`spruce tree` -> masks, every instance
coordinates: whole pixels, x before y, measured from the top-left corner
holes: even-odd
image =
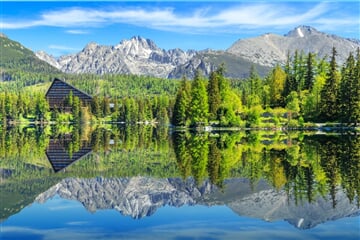
[[[207,92],[205,84],[203,80],[199,71],[197,71],[193,80],[191,88],[191,96],[190,111],[190,115],[191,125],[194,126],[204,125],[207,124],[208,120],[208,109],[209,109]]]
[[[313,54],[309,52],[306,61],[306,72],[304,85],[303,89],[305,89],[311,91],[314,83],[315,72],[314,69],[314,56]]]
[[[219,87],[219,76],[217,71],[214,71],[210,73],[208,88],[208,95],[209,111],[210,119],[216,119],[216,115],[221,103],[221,97]]]
[[[269,86],[270,96],[270,105],[271,107],[275,107],[279,106],[283,104],[284,100],[282,97],[282,92],[284,91],[284,87],[286,79],[286,74],[283,70],[278,64],[271,72],[267,78],[267,82]]]
[[[285,80],[284,89],[282,95],[283,95],[283,99],[286,99],[289,94],[293,91],[296,91],[296,86],[295,79],[292,72],[291,59],[289,51],[287,55],[287,60],[285,66],[285,70],[286,76]]]
[[[338,99],[339,113],[339,117],[342,122],[347,122],[348,124],[351,120],[350,121],[351,109],[351,100],[353,92],[354,92],[352,88],[353,77],[355,76],[354,69],[355,71],[355,60],[352,54],[350,52],[350,54],[346,61],[345,65],[342,70],[340,88],[339,86],[339,91],[337,101]]]
[[[350,106],[350,121],[355,124],[356,127],[360,121],[360,49],[358,48],[357,50],[356,63],[354,71],[353,70],[354,74],[352,80],[350,91],[351,91]]]
[[[191,86],[188,80],[184,77],[183,76],[182,82],[177,94],[174,106],[172,122],[173,125],[178,126],[186,126],[188,122],[190,108],[189,104],[190,104],[191,97],[190,94]]]
[[[337,105],[337,98],[338,88],[339,76],[337,70],[336,56],[337,54],[335,47],[333,47],[332,52],[332,54],[330,64],[330,68],[327,74],[326,81],[324,86],[321,92],[321,96],[320,117],[321,117],[323,121],[332,121],[336,119],[337,117],[338,106]]]

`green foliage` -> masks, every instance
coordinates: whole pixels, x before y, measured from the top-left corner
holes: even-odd
[[[284,90],[284,87],[286,79],[286,74],[278,64],[270,73],[268,77],[267,78],[267,83],[269,86],[270,101],[270,105],[271,107],[276,106],[280,106],[282,105],[284,100],[282,94]]]
[[[334,47],[333,49],[330,64],[330,69],[327,75],[325,84],[321,92],[321,101],[320,116],[322,119],[332,121],[336,119],[338,115],[337,95],[339,82],[339,75],[337,71],[336,55],[336,51]]]
[[[183,78],[180,88],[178,91],[175,102],[173,113],[173,118],[172,123],[176,126],[184,126],[188,125],[189,121],[189,113],[191,97],[190,95],[191,87],[190,82],[185,78]]]
[[[338,98],[337,97],[339,109],[339,117],[342,122],[351,123],[357,124],[360,120],[360,84],[359,80],[360,76],[359,74],[360,70],[359,55],[360,57],[359,50],[358,51],[357,62],[352,54],[350,54],[342,71],[342,77],[339,89]]]
[[[19,43],[11,40],[5,37],[1,36],[0,39],[1,56],[0,61],[0,66],[1,80],[8,81],[18,80],[24,76],[17,76],[20,75],[26,75],[39,74],[60,73],[57,69],[45,62],[36,57],[32,51],[26,48]],[[16,71],[13,70],[16,69]]]
[[[217,71],[214,71],[210,73],[208,87],[207,93],[208,92],[209,112],[210,118],[211,120],[215,120],[216,118],[217,112],[220,106],[221,102],[221,98],[219,86],[219,79],[220,77]]]
[[[208,102],[208,97],[206,88],[205,83],[201,76],[199,72],[198,71],[192,83],[191,87],[191,91],[190,114],[191,125],[193,126],[206,125],[208,122],[209,107]]]

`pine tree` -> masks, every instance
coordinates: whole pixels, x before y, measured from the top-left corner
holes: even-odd
[[[354,75],[352,78],[350,92],[351,90],[350,109],[350,121],[355,124],[356,127],[359,124],[360,120],[360,48],[357,49],[356,63],[354,71]]]
[[[307,57],[306,72],[304,85],[303,89],[307,89],[307,90],[311,91],[314,83],[315,72],[314,69],[314,56],[313,54],[309,52]]]
[[[331,59],[330,64],[330,68],[327,74],[326,81],[324,86],[321,92],[321,96],[320,117],[325,121],[331,121],[336,119],[337,117],[337,112],[338,108],[337,103],[337,98],[338,88],[339,76],[337,70],[336,56],[337,54],[335,47],[333,47]]]
[[[216,119],[216,115],[221,103],[221,97],[219,87],[219,76],[217,72],[218,71],[214,71],[210,73],[208,88],[208,95],[209,111],[210,119]]]
[[[208,109],[209,109],[207,93],[205,84],[203,80],[199,71],[197,71],[191,86],[191,94],[190,113],[191,125],[193,126],[197,126],[205,124],[207,124],[208,120]]]
[[[270,94],[270,105],[271,107],[275,107],[279,106],[283,104],[284,100],[282,96],[282,92],[284,91],[284,87],[286,79],[286,74],[278,64],[271,72],[267,79],[268,84],[270,89],[269,88]]]
[[[75,96],[73,97],[72,98],[72,110],[73,120],[76,122],[80,122],[81,116],[81,103],[79,97]]]
[[[91,107],[91,112],[97,117],[101,117],[101,108],[99,98],[96,96],[94,96],[92,100]]]
[[[250,92],[249,103],[248,107],[256,106],[256,105],[260,104],[260,100],[262,95],[262,84],[260,76],[258,74],[254,65],[252,65],[250,69],[250,74],[249,78],[250,86]]]
[[[189,103],[190,105],[191,95],[190,97],[191,86],[188,80],[184,77],[183,77],[180,89],[178,91],[175,102],[174,106],[172,122],[175,126],[186,126],[188,122],[190,108]]]
[[[339,111],[339,117],[342,122],[346,122],[349,123],[350,121],[351,109],[351,100],[353,92],[352,86],[352,82],[355,75],[354,70],[355,72],[355,60],[352,54],[350,53],[349,57],[347,58],[345,66],[342,69],[341,79],[338,96],[337,101],[338,101]]]
[[[102,104],[102,108],[103,116],[108,116],[110,113],[110,102],[109,98],[105,96],[103,99]]]
[[[293,91],[296,91],[296,86],[295,79],[292,73],[291,60],[290,53],[288,52],[287,56],[287,60],[285,66],[285,70],[286,76],[283,93],[282,92],[283,99],[286,99],[289,94]]]
[[[261,86],[261,80],[254,65],[251,65],[249,78],[250,82],[250,87],[251,95],[258,95],[260,94]]]

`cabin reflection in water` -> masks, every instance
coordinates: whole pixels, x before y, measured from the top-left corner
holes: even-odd
[[[50,139],[49,144],[46,150],[46,155],[53,168],[54,172],[58,172],[64,169],[76,161],[81,159],[92,152],[92,149],[90,145],[87,141],[82,141],[79,148],[73,148],[71,145],[71,135],[67,135],[66,137],[54,139]]]

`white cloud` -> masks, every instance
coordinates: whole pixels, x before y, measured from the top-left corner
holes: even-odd
[[[84,30],[72,29],[71,30],[67,30],[66,33],[78,35],[82,35],[89,34],[89,32]]]
[[[68,51],[76,51],[80,49],[61,45],[49,45],[48,48],[51,49],[57,50]]]
[[[69,28],[84,27],[103,27],[101,26],[117,23],[123,23],[157,29],[172,31],[205,32],[211,30],[223,32],[242,29],[253,29],[267,27],[292,27],[303,24],[310,25],[319,25],[325,28],[329,27],[352,26],[358,24],[357,16],[351,16],[346,19],[339,19],[334,12],[334,8],[329,3],[320,3],[308,9],[299,9],[295,6],[287,5],[284,3],[277,4],[273,3],[260,3],[256,4],[243,4],[218,10],[210,7],[190,10],[186,12],[180,12],[173,8],[166,7],[149,9],[140,7],[136,8],[99,9],[81,8],[69,8],[55,11],[51,11],[41,14],[36,20],[24,19],[23,21],[11,22],[1,22],[2,29],[12,29],[27,28],[39,26],[49,26]],[[86,31],[78,30],[66,30],[71,34],[86,34]]]

